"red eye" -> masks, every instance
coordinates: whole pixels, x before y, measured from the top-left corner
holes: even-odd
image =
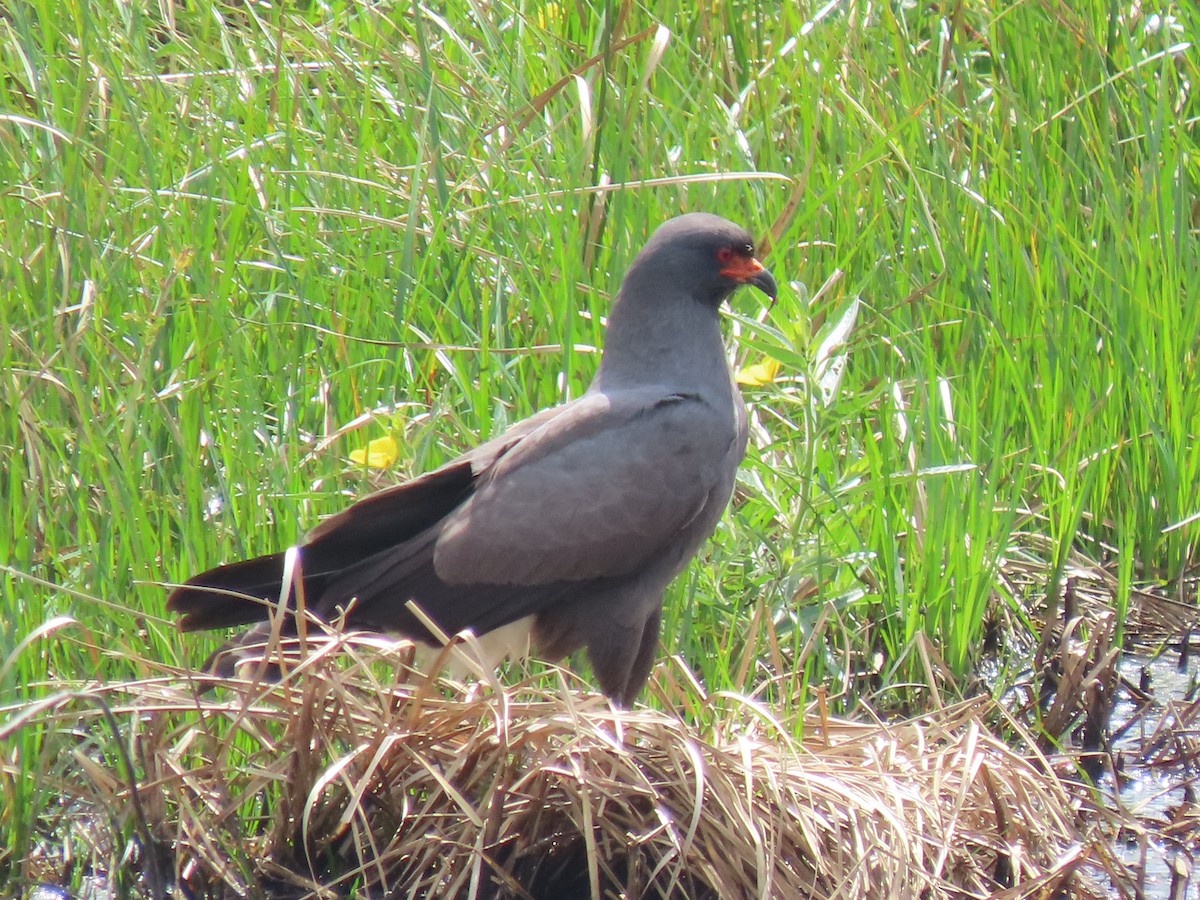
[[[721,264],[726,264],[732,261],[735,254],[733,248],[729,246],[721,246],[716,252],[716,259]]]

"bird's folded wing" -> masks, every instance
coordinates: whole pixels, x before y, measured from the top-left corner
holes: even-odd
[[[518,423],[503,433],[436,469],[399,484],[366,496],[337,514],[325,519],[309,532],[304,543],[306,561],[313,572],[342,568],[408,540],[435,525],[468,497],[475,486],[478,473],[486,470],[524,436],[567,410],[568,405],[546,409]]]
[[[535,585],[623,576],[653,564],[663,555],[674,551],[679,535],[710,502],[716,489],[727,490],[735,463],[736,424],[731,415],[723,416],[700,396],[665,392],[660,389],[642,389],[619,393],[587,395],[509,448],[480,474],[471,497],[448,517],[436,541],[433,563],[438,577],[447,584]]]

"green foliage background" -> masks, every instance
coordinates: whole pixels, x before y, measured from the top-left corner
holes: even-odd
[[[738,362],[780,361],[780,381],[747,389],[758,427],[734,508],[703,558],[671,592],[664,641],[713,688],[764,689],[773,701],[803,701],[807,682],[825,683],[849,707],[863,690],[924,683],[930,674],[914,647],[935,646],[953,677],[971,673],[987,618],[1027,614],[999,568],[1029,534],[1055,567],[1075,548],[1115,566],[1121,580],[1179,578],[1195,556],[1200,468],[1197,67],[1195,7],[1168,4],[1156,12],[1111,3],[658,3],[136,3],[28,0],[0,15],[0,516],[0,717],[65,683],[125,677],[203,658],[205,637],[182,641],[162,614],[162,586],[220,561],[279,548],[368,488],[432,466],[535,409],[578,395],[594,371],[609,294],[646,235],[667,216],[708,209],[748,225],[785,290],[768,313],[745,291],[730,312]],[[861,297],[839,389],[827,405],[815,389],[821,339]],[[346,463],[348,451],[385,432],[400,438],[403,457],[383,480]],[[40,739],[25,733],[0,778],[38,767]],[[359,429],[322,440],[372,410]]]

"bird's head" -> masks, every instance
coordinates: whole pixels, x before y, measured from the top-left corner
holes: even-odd
[[[690,213],[670,219],[656,229],[630,269],[630,275],[644,276],[659,284],[669,284],[714,307],[718,306],[741,284],[752,284],[773,300],[777,293],[777,285],[770,272],[756,259],[753,240],[745,229],[721,217],[705,213]]]

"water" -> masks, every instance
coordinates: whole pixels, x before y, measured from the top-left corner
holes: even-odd
[[[1196,727],[1200,726],[1200,702],[1195,700],[1197,666],[1190,665],[1180,672],[1175,653],[1152,658],[1126,652],[1118,670],[1128,684],[1146,686],[1146,704],[1129,689],[1119,690],[1110,722],[1113,734],[1112,751],[1118,772],[1117,804],[1147,828],[1132,827],[1119,836],[1114,847],[1119,858],[1139,873],[1142,896],[1150,900],[1170,898],[1173,880],[1181,881],[1174,896],[1197,896],[1190,886],[1191,852],[1195,845],[1197,808],[1194,799],[1200,748]],[[1113,778],[1109,773],[1100,784],[1105,790],[1113,791]]]

